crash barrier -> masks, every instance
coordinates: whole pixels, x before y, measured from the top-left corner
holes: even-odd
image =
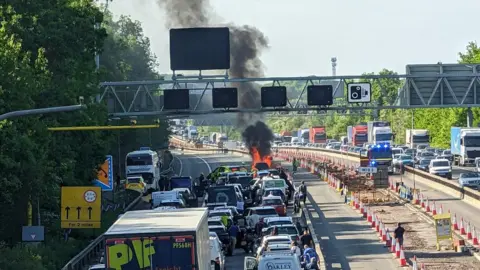
[[[318,264],[320,270],[326,270],[325,258],[324,258],[320,244],[320,242],[318,239],[311,221],[310,213],[309,213],[307,208],[303,206],[302,211],[302,216],[307,226],[311,236],[312,236],[313,242],[315,246],[315,250],[318,255],[319,259]]]
[[[292,161],[295,157],[300,163],[300,167],[309,169],[314,172],[317,170],[320,163],[328,163],[343,167],[359,167],[359,156],[357,153],[343,152],[339,150],[311,148],[305,147],[278,147],[273,149],[273,154],[276,156],[288,161]],[[447,180],[441,177],[407,166],[405,166],[404,171],[406,177],[415,177],[416,181],[423,183],[431,187],[442,191],[449,194],[454,197],[462,199],[466,202],[476,207],[480,208],[480,192],[476,190],[466,187],[462,187],[456,182]],[[202,149],[189,148],[187,143],[178,137],[172,136],[171,143],[175,145],[182,146],[187,150],[192,150],[202,152],[206,152],[214,150],[214,146],[206,146]],[[229,151],[231,152],[244,155],[249,153],[245,150],[235,149]]]
[[[82,270],[86,267],[88,267],[93,260],[99,257],[104,250],[104,235],[102,234],[94,240],[84,249],[80,253],[74,257],[69,261],[67,263],[61,270]],[[127,206],[124,210],[124,212],[130,211],[134,207],[138,204],[144,195],[139,192],[139,196]],[[173,171],[173,167],[172,167],[174,159],[172,159],[167,169],[162,171],[160,175],[165,175]]]

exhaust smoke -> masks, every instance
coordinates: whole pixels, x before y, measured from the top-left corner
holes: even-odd
[[[249,25],[237,26],[231,24],[227,26],[230,28],[231,64],[229,72],[232,78],[264,77],[263,64],[259,58],[263,50],[268,49],[268,40],[264,34],[258,29]],[[165,11],[167,16],[166,20],[167,28],[181,28],[215,26],[211,19],[217,15],[213,13],[208,0],[157,0],[159,7]],[[237,127],[244,130],[242,136],[253,158],[254,152],[258,152],[261,158],[269,157],[271,150],[271,142],[274,137],[272,132],[263,121],[263,114],[251,113],[239,113],[237,116]],[[258,109],[261,107],[260,98],[260,87],[253,83],[236,83],[234,87],[238,87],[239,108],[248,109]]]

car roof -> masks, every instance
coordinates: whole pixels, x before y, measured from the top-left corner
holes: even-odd
[[[283,224],[279,225],[274,225],[269,227],[269,228],[274,227],[278,227],[276,228],[281,227],[292,227],[296,228],[296,226],[292,224]]]
[[[286,240],[291,241],[290,236],[286,235],[277,235],[273,236],[265,236],[264,240],[277,240],[275,239],[282,240]]]
[[[231,209],[224,208],[222,209],[218,209],[210,210],[209,213],[223,213],[227,212],[231,213]]]
[[[293,221],[292,217],[288,216],[284,216],[286,217],[270,217],[264,218],[265,223],[266,222],[283,221],[290,221],[294,222]]]
[[[432,162],[439,161],[445,161],[449,162],[449,160],[447,159],[433,159],[431,160]]]
[[[216,225],[211,225],[213,226],[208,226],[209,229],[225,229],[225,227],[224,226]]]
[[[267,191],[278,190],[282,192],[283,192],[283,188],[277,187],[269,187],[271,188],[266,188],[263,190]]]
[[[275,210],[276,209],[272,206],[257,206],[259,207],[254,207],[248,208],[253,210],[266,209],[271,209]]]
[[[276,199],[281,200],[283,199],[279,196],[266,196],[261,199]]]

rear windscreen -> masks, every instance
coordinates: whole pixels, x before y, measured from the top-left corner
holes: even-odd
[[[262,204],[265,205],[282,205],[283,203],[281,199],[263,199],[263,200]]]
[[[237,196],[235,190],[233,186],[222,186],[220,187],[210,187],[207,192],[208,194],[208,199],[207,203],[226,203],[230,205],[236,206],[237,202]]]
[[[255,212],[256,214],[261,215],[275,215],[277,214],[275,210],[276,209],[256,209]]]

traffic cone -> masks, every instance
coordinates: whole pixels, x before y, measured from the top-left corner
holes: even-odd
[[[466,234],[467,232],[467,238],[468,240],[472,240],[472,233],[470,227],[470,222],[468,222],[467,225]]]
[[[439,214],[443,214],[443,205],[441,204],[440,203]]]
[[[402,245],[400,252],[400,266],[403,267],[407,265],[407,264],[403,248],[403,247]]]
[[[401,248],[398,241],[396,241],[395,250],[395,254],[396,258],[400,258]]]
[[[428,197],[426,199],[426,208],[425,210],[428,214],[430,211],[430,207]]]
[[[412,260],[412,270],[418,270],[417,261],[417,259],[415,255]]]
[[[367,211],[367,222],[371,223],[372,221],[372,217],[370,208],[368,208]]]
[[[426,270],[425,264],[423,262],[421,265],[421,269],[419,270]]]
[[[368,209],[366,206],[364,209],[363,216],[364,218],[368,218]]]
[[[473,226],[472,231],[473,238],[472,242],[473,240],[473,245],[477,245],[479,244],[478,239],[478,237],[475,226]]]
[[[372,220],[371,227],[374,228],[376,227],[376,215],[372,215]]]
[[[394,253],[396,252],[396,246],[397,242],[395,238],[392,237],[391,244],[391,252]]]
[[[453,224],[453,229],[455,230],[459,230],[458,224],[457,223],[456,214],[454,214],[453,217],[452,226]]]
[[[463,216],[460,221],[460,231],[461,235],[465,235],[466,233],[464,226],[463,220]]]
[[[386,234],[386,241],[385,239],[386,245],[386,247],[391,247],[392,241],[391,237],[390,236],[389,230],[387,227],[386,231],[385,236]]]
[[[380,224],[379,232],[379,236],[382,237],[383,240],[384,226],[383,222],[382,221]]]
[[[436,205],[435,201],[433,201],[432,210],[432,215],[436,215],[437,213],[436,209]]]
[[[425,202],[423,196],[423,194],[420,194],[421,204],[421,208],[425,208]]]
[[[382,226],[382,229],[380,235],[382,238],[382,242],[385,242],[387,239],[387,235],[386,237],[387,231],[385,230],[385,226]]]

